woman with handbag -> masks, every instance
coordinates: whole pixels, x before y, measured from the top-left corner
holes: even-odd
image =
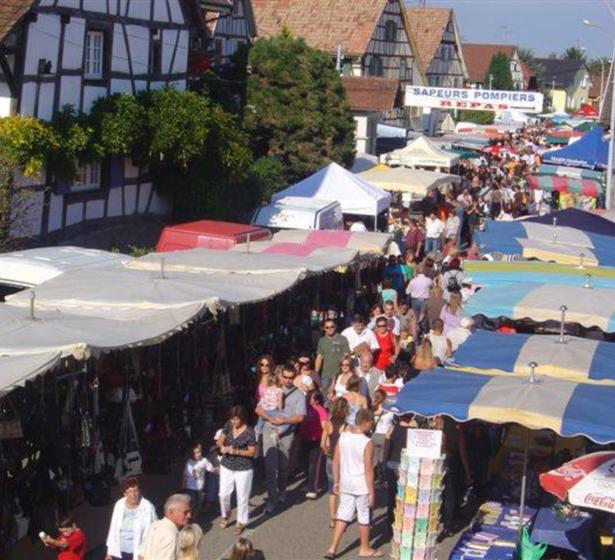
[[[106,560],[137,560],[139,548],[142,542],[147,529],[157,518],[155,508],[151,502],[142,496],[138,479],[130,476],[119,484],[124,497],[117,501],[114,507],[106,543],[107,549]]]

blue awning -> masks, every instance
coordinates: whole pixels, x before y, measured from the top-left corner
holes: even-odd
[[[578,167],[590,169],[603,169],[607,167],[608,153],[608,142],[603,139],[604,130],[600,127],[595,127],[575,142],[561,149],[547,152],[543,155],[543,163],[573,167]]]

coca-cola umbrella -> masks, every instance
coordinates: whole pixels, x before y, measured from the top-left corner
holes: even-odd
[[[565,463],[556,469],[539,475],[540,484],[545,490],[562,500],[567,499],[572,505],[605,511],[611,513],[615,513],[615,452],[610,451],[589,454]]]

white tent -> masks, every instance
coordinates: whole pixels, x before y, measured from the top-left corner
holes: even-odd
[[[356,174],[367,170],[377,165],[378,165],[378,157],[374,155],[365,153],[358,153],[355,157],[353,165],[351,168],[351,172]]]
[[[414,168],[419,167],[426,167],[435,168],[438,170],[448,170],[459,163],[459,157],[455,154],[447,152],[441,149],[424,136],[421,136],[408,143],[405,147],[380,156],[380,162],[389,165],[396,165]]]
[[[273,195],[272,202],[288,196],[315,198],[323,200],[339,201],[344,214],[355,214],[375,217],[390,207],[391,199],[390,194],[369,183],[335,163],[331,163],[319,171],[303,180]]]
[[[460,182],[460,177],[456,175],[446,174],[423,170],[400,167],[393,168],[381,165],[360,174],[360,177],[371,182],[382,189],[395,192],[410,193],[417,198],[421,198],[425,197],[429,190],[437,188],[442,185]]]
[[[47,247],[4,253],[0,254],[0,284],[6,284],[21,287],[31,287],[69,271],[85,268],[107,266],[132,260],[130,256],[101,250],[69,246],[59,246],[57,247]]]
[[[445,113],[445,115],[440,124],[439,132],[444,133],[449,133],[455,131],[455,123],[453,117],[449,113]]]

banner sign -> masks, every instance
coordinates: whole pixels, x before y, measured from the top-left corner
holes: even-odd
[[[470,89],[447,88],[407,85],[406,89],[405,106],[484,111],[494,111],[517,110],[530,113],[540,113],[543,109],[543,95],[537,92]]]

